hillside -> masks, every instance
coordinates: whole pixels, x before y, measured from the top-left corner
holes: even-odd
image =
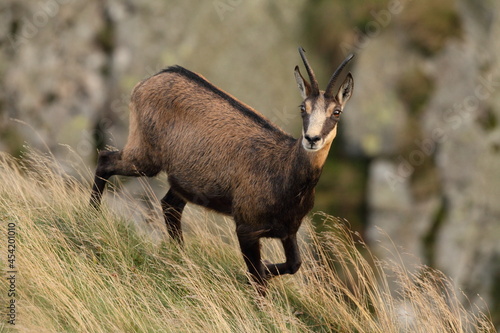
[[[393,260],[380,261],[370,255],[357,235],[349,232],[345,222],[326,215],[319,215],[325,224],[334,226],[320,234],[315,233],[309,221],[305,221],[300,245],[304,258],[304,264],[298,275],[272,279],[268,297],[261,299],[247,282],[243,262],[234,237],[232,221],[227,219],[215,222],[213,216],[188,207],[186,245],[182,250],[168,241],[161,219],[136,224],[120,217],[105,205],[101,213],[88,208],[89,184],[67,174],[51,156],[28,151],[19,161],[6,154],[0,155],[0,198],[2,269],[12,280],[2,278],[0,285],[2,308],[14,299],[15,326],[6,323],[6,317],[2,315],[1,332],[8,332],[14,327],[20,332],[329,332],[495,332],[486,315],[467,313],[457,300],[448,280],[440,272],[419,266],[417,275],[409,273],[396,249],[390,249]],[[281,251],[275,242],[265,241],[265,250],[267,259],[274,259]],[[79,174],[82,179],[90,179],[90,171],[74,168],[70,174]],[[6,262],[8,246],[15,243],[14,258]],[[397,287],[392,295],[389,289],[390,284]],[[13,288],[14,294],[6,292]]]

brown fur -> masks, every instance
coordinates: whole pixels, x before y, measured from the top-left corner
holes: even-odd
[[[130,130],[128,142],[121,152],[100,151],[91,201],[95,207],[99,205],[106,180],[113,175],[142,176],[153,176],[163,170],[167,173],[171,188],[162,201],[165,218],[171,236],[182,242],[180,222],[182,211],[186,202],[191,202],[234,217],[238,237],[246,264],[255,281],[264,286],[267,278],[276,275],[293,273],[300,267],[300,258],[296,241],[296,234],[303,218],[314,206],[314,188],[318,180],[336,130],[336,118],[331,129],[324,133],[326,144],[316,152],[305,151],[302,141],[293,138],[274,125],[261,114],[212,85],[202,77],[183,68],[177,66],[169,68],[137,84],[133,91],[130,106]],[[281,238],[287,258],[285,263],[263,265],[261,261],[259,239],[263,237]],[[337,100],[329,99],[327,104],[339,104]]]

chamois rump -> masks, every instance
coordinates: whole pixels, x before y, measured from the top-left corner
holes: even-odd
[[[252,278],[263,294],[268,278],[283,274],[293,274],[299,269],[301,262],[296,235],[303,219],[314,205],[314,191],[331,145],[336,135],[339,118],[353,91],[353,78],[349,72],[338,90],[334,92],[335,83],[345,65],[352,59],[353,55],[348,56],[335,71],[324,91],[320,91],[314,73],[305,56],[303,48],[298,49],[311,82],[304,79],[296,65],[294,73],[303,101],[300,107],[303,123],[301,138],[295,139],[273,124],[260,113],[208,82],[204,77],[179,66],[169,67],[137,84],[131,94],[129,138],[122,151],[99,151],[90,204],[97,208],[107,181],[113,175],[153,177],[163,170],[167,173],[170,188],[161,201],[164,217],[170,236],[182,244],[181,215],[187,201],[233,217],[242,254]],[[285,263],[262,263],[259,239],[264,237],[281,239],[286,257]]]

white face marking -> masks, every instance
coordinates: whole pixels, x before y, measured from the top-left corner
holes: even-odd
[[[326,120],[326,115],[324,111],[317,108],[312,113],[309,117],[309,123],[306,134],[310,137],[321,135],[322,130],[325,122]]]
[[[321,137],[321,133],[326,120],[326,116],[324,111],[318,108],[316,108],[309,116],[309,122],[307,132],[303,134],[303,138],[302,143],[305,149],[309,151],[316,151],[322,148],[324,144],[324,139],[322,138],[314,143],[312,143],[306,139],[306,134],[310,138]]]

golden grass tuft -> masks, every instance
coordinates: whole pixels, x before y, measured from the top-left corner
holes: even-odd
[[[70,177],[52,157],[29,151],[20,161],[4,154],[0,155],[0,199],[2,270],[7,271],[6,259],[7,222],[16,223],[16,289],[17,315],[15,328],[20,332],[368,332],[495,332],[489,317],[479,311],[468,313],[459,302],[448,279],[439,272],[422,266],[418,274],[410,273],[397,258],[391,262],[378,261],[367,249],[357,236],[349,232],[342,221],[326,215],[320,217],[330,228],[318,235],[314,231],[309,220],[305,221],[301,233],[301,248],[304,264],[298,274],[271,279],[267,298],[260,298],[248,283],[230,218],[219,218],[215,222],[213,215],[194,210],[185,218],[189,229],[184,250],[168,241],[161,219],[153,226],[164,234],[163,241],[158,241],[147,228],[143,229],[104,205],[100,213],[89,207],[89,183],[83,184],[76,178],[90,179],[90,171],[82,171],[77,178]],[[277,242],[265,241],[266,258],[277,260],[283,256]],[[0,284],[0,298],[5,303],[9,283],[2,277]],[[11,331],[4,315],[0,325],[1,331]],[[390,285],[398,286],[395,291],[391,291]]]

